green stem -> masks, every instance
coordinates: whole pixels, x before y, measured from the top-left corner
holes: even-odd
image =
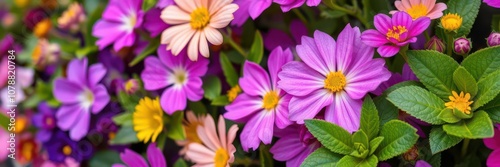
[[[424,34],[427,42],[428,41],[430,40],[430,36],[427,30],[426,32],[425,30]]]
[[[235,42],[231,37],[229,34],[230,34],[231,31],[228,28],[229,32],[229,33],[226,33],[222,32],[225,43],[226,42],[231,46],[239,53],[244,57],[245,57],[246,59],[247,55],[242,47]]]
[[[452,53],[453,49],[453,34],[451,33],[447,33],[447,53],[450,57],[454,56],[452,55],[453,51]]]
[[[308,23],[307,19],[305,17],[300,11],[300,10],[296,8],[291,10],[293,11],[296,16],[297,14],[297,16],[303,23],[307,25]]]
[[[368,22],[362,15],[362,14],[358,8],[356,8],[353,10],[342,7],[332,3],[330,7],[335,10],[339,10],[340,11],[348,14],[355,17],[357,19],[367,28],[369,27],[369,23]]]
[[[402,56],[406,63],[408,63],[408,57],[406,53],[409,47],[409,45],[404,46],[406,47],[401,48],[399,52]]]
[[[468,146],[470,142],[470,139],[464,139],[461,151],[461,157],[464,158],[465,158],[465,156],[467,153]]]

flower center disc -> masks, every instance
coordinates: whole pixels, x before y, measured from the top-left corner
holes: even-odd
[[[397,25],[399,26],[393,26],[392,29],[388,29],[388,31],[386,35],[387,39],[390,40],[392,38],[398,40],[396,41],[401,41],[400,38],[400,36],[404,33],[408,31],[405,26]]]
[[[210,20],[210,18],[209,11],[204,7],[200,7],[195,10],[190,14],[191,18],[190,23],[192,28],[195,29],[202,29],[207,26]]]
[[[455,14],[447,14],[441,18],[441,24],[444,29],[450,31],[458,30],[462,24],[462,19],[459,15]]]
[[[63,154],[66,155],[70,155],[72,152],[72,150],[70,146],[69,145],[65,145],[62,150]]]
[[[226,150],[222,148],[219,148],[216,152],[214,157],[215,167],[224,167],[226,166],[229,159],[229,156]]]
[[[407,12],[412,18],[414,20],[420,17],[425,16],[426,16],[427,12],[427,10],[428,10],[426,6],[422,4],[420,4],[418,5],[412,6],[411,8],[407,10]]]
[[[346,83],[346,79],[344,75],[343,75],[341,71],[336,71],[338,72],[331,72],[329,73],[324,81],[324,88],[325,88],[329,90],[333,93],[341,91],[345,87]]]
[[[266,93],[264,97],[263,98],[263,105],[262,107],[267,110],[269,110],[273,109],[277,106],[279,101],[279,97],[277,93],[275,91],[271,91],[267,93]]]
[[[460,94],[458,94],[454,91],[452,91],[452,95],[454,96],[449,96],[450,102],[445,103],[445,106],[450,109],[456,109],[466,114],[470,114],[471,109],[470,104],[474,103],[472,102],[474,101],[469,101],[471,97],[469,93],[460,92]]]

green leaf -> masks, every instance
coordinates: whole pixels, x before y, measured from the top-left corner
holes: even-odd
[[[378,161],[379,161],[377,157],[373,155],[365,159],[360,159],[355,157],[349,156],[345,156],[338,161],[337,166],[342,167],[372,167],[377,166]]]
[[[396,120],[392,120],[387,123],[383,126],[379,135],[384,137],[384,139],[377,150],[376,154],[380,161],[384,161],[391,158],[401,154],[405,152],[411,148],[417,141],[419,137],[416,133],[417,129],[406,123],[402,121]]]
[[[224,52],[221,52],[220,55],[220,61],[223,72],[227,82],[231,87],[233,87],[238,84],[238,81],[239,77],[230,61]]]
[[[184,112],[180,111],[178,111],[168,118],[168,124],[164,127],[166,127],[166,133],[168,137],[174,140],[184,140],[186,135],[184,129],[182,125],[182,121],[184,118]]]
[[[384,139],[384,137],[380,136],[378,137],[377,137],[370,141],[369,146],[370,144],[370,151],[368,155],[372,155],[380,145],[381,143]]]
[[[317,138],[320,143],[331,151],[337,153],[346,155],[350,154],[353,150],[353,143],[351,139],[351,134],[340,126],[321,120],[306,120],[305,122],[306,126],[311,133]]]
[[[143,11],[147,11],[154,7],[156,5],[157,1],[158,0],[144,0],[142,4],[142,9]]]
[[[462,61],[461,65],[478,81],[489,74],[494,72],[500,69],[500,55],[500,46],[495,46],[497,47],[488,47],[488,48],[477,51],[471,54],[466,58]]]
[[[388,96],[388,100],[392,102],[396,106],[400,109],[417,118],[429,123],[434,124],[442,124],[445,122],[438,117],[442,110],[445,106],[443,100],[442,100],[434,94],[422,88],[415,86],[406,86],[398,89],[392,92]]]
[[[387,122],[393,119],[397,119],[399,114],[399,109],[393,104],[387,100],[387,95],[393,91],[406,86],[418,86],[422,87],[424,86],[420,83],[415,81],[406,81],[394,85],[385,90],[382,95],[379,96],[374,99],[374,102],[377,108],[380,120],[380,125],[379,127],[383,125]]]
[[[8,125],[10,122],[10,118],[8,117],[6,117],[8,116],[4,114],[0,114],[0,125],[4,130],[8,130]]]
[[[369,149],[369,141],[368,137],[364,131],[362,130],[358,130],[360,131],[355,132],[352,137],[352,140],[354,144],[354,151],[349,155],[360,158],[365,158],[368,154],[370,150]]]
[[[264,53],[264,49],[263,40],[260,32],[258,31],[256,31],[253,43],[249,52],[248,56],[248,60],[256,63],[259,64],[262,59]]]
[[[208,76],[203,79],[203,83],[204,97],[208,99],[212,100],[221,95],[221,83],[218,77],[214,76]]]
[[[259,148],[259,152],[260,162],[261,166],[274,166],[273,163],[274,162],[271,154],[270,154],[268,146],[264,145],[261,145]]]
[[[104,167],[105,166],[111,166],[114,164],[123,164],[123,163],[118,152],[109,150],[103,150],[105,151],[100,151],[94,154],[90,160],[89,162],[89,166],[96,166],[94,167],[100,166]]]
[[[431,130],[429,137],[430,148],[433,155],[434,154],[443,151],[454,146],[460,142],[461,142],[463,138],[450,135],[449,135],[443,130],[442,126],[434,126]]]
[[[112,119],[115,124],[122,126],[132,126],[132,122],[133,116],[132,118],[133,114],[130,112],[126,112],[119,114],[113,117]]]
[[[321,11],[321,16],[325,18],[339,18],[346,15],[346,13],[338,10],[337,10],[326,9]]]
[[[436,51],[426,50],[424,51],[408,51],[408,63],[412,70],[415,74],[425,86],[428,90],[432,92],[442,99],[447,99],[451,94],[452,90],[456,90],[452,77],[454,72],[459,66],[457,62],[449,56]]]
[[[199,115],[201,114],[205,114],[208,113],[207,109],[203,103],[199,101],[200,102],[193,102],[189,101],[188,104],[188,108],[195,113]]]
[[[443,125],[443,130],[448,134],[453,135],[459,137],[472,139],[487,138],[492,137],[494,132],[493,125],[491,120],[488,115],[485,111],[478,111],[474,113],[474,117],[473,118],[461,121],[454,124],[449,124]]]
[[[438,117],[442,120],[448,123],[455,123],[460,121],[461,119],[455,116],[454,112],[453,110],[448,108],[444,108],[441,112]]]
[[[355,143],[360,143],[364,145],[366,147],[370,146],[369,145],[369,139],[365,132],[362,130],[358,130],[360,131],[356,131],[352,136],[352,141]]]
[[[92,35],[93,29],[93,27],[98,20],[102,18],[102,14],[104,10],[106,5],[102,4],[100,0],[86,0],[84,2],[86,13],[90,13],[90,14],[86,20],[85,25],[85,46],[94,46],[96,41],[97,41],[97,38]]]
[[[135,110],[135,108],[138,103],[140,99],[140,97],[138,96],[133,96],[129,95],[126,93],[122,91],[118,93],[118,102],[119,102],[121,107],[127,112],[134,112]]]
[[[180,158],[175,162],[174,167],[188,167],[187,163],[181,158]]]
[[[364,100],[361,111],[360,125],[360,129],[364,131],[367,135],[369,140],[370,140],[377,136],[379,131],[379,118],[377,109],[373,101],[370,97],[371,96],[367,96]]]
[[[480,108],[481,109],[487,112],[490,117],[494,123],[500,123],[500,95],[496,95],[498,96],[492,100],[485,105]]]
[[[82,48],[77,49],[75,53],[77,58],[81,58],[86,57],[86,56],[96,52],[99,51],[98,47],[94,45],[92,45]]]
[[[151,41],[141,53],[137,56],[129,63],[129,67],[133,67],[134,66],[140,62],[144,59],[149,55],[155,52],[160,46],[160,39],[156,38],[151,40],[149,41]],[[164,48],[159,48],[162,49],[166,49]]]
[[[129,144],[139,142],[139,140],[137,137],[137,135],[132,126],[122,126],[118,131],[116,135],[113,139],[108,142],[112,145],[114,145]]]
[[[450,0],[446,3],[447,5],[447,11],[446,9],[444,13],[455,13],[459,14],[462,18],[462,24],[455,37],[463,36],[467,36],[469,34],[472,27],[478,14],[480,5],[481,5],[481,0]]]
[[[224,106],[230,103],[228,97],[225,95],[221,96],[219,96],[213,99],[213,102],[212,100],[211,105],[216,106]]]
[[[478,108],[486,104],[495,98],[500,92],[500,70],[490,74],[484,78],[480,79],[478,82],[478,86],[479,90],[477,96],[473,99],[474,103],[472,105],[472,111],[474,111]]]
[[[339,154],[334,153],[323,147],[319,148],[308,156],[303,162],[300,167],[332,167],[336,166],[337,162],[344,156]]]
[[[464,67],[460,66],[461,67],[457,68],[453,74],[453,78],[454,82],[458,89],[458,90],[462,91],[466,93],[470,93],[471,97],[471,98],[475,96],[477,94],[478,88],[476,81],[474,78]]]

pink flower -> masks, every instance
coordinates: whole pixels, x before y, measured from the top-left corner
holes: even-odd
[[[391,57],[395,55],[399,52],[400,48],[409,44],[410,43],[415,43],[417,40],[417,36],[426,30],[430,24],[430,19],[427,17],[421,17],[413,21],[410,15],[404,12],[398,12],[393,15],[392,19],[388,16],[383,14],[379,14],[375,16],[374,21],[374,25],[376,30],[371,29],[364,32],[361,36],[361,40],[367,45],[378,48],[377,50],[379,54],[383,57]]]
[[[296,125],[291,125],[285,129],[277,133],[277,136],[281,138],[271,147],[270,151],[273,155],[273,158],[279,161],[286,161],[286,166],[291,167],[299,167],[302,162],[313,152],[321,146],[321,145],[317,140],[307,129],[304,125]]]
[[[197,133],[201,140],[203,144],[195,143],[191,143],[186,154],[187,158],[195,163],[194,167],[211,166],[217,166],[215,167],[225,166],[229,167],[229,166],[234,160],[234,153],[237,151],[233,144],[238,129],[237,125],[232,125],[226,135],[226,127],[224,119],[221,115],[219,118],[218,127],[218,133],[217,133],[214,121],[212,117],[209,114],[205,119],[204,126],[197,126]]]
[[[488,157],[487,161],[486,163],[488,167],[493,167],[500,166],[500,129],[497,123],[497,127],[494,130],[494,136],[491,138],[483,139],[483,141],[486,146],[487,147],[493,150]]]
[[[225,118],[235,121],[247,123],[242,132],[240,138],[243,148],[246,152],[250,148],[257,150],[261,141],[265,144],[270,144],[273,136],[273,130],[276,125],[281,130],[292,123],[288,118],[288,106],[291,96],[287,95],[284,91],[277,87],[278,75],[283,65],[293,60],[293,56],[290,49],[282,50],[280,46],[271,52],[268,60],[269,74],[260,66],[253,62],[246,61],[243,68],[243,77],[238,81],[243,93],[237,96],[233,102],[225,107],[227,111],[224,115]]]
[[[500,1],[498,0],[484,0],[482,1],[492,7],[499,8],[500,8]]]
[[[161,150],[160,149],[156,147],[156,143],[150,143],[147,149],[147,159],[149,163],[139,154],[131,150],[127,149],[119,155],[121,159],[126,165],[120,164],[113,164],[112,167],[150,167],[166,167],[166,162],[165,157]]]
[[[279,76],[280,80],[278,86],[292,96],[289,106],[289,119],[303,125],[304,120],[313,118],[326,106],[325,119],[342,127],[351,132],[358,130],[359,126],[362,99],[369,91],[373,91],[383,82],[389,79],[391,75],[389,71],[384,67],[385,61],[382,59],[373,59],[373,48],[369,47],[359,40],[360,32],[357,27],[353,28],[348,24],[340,34],[337,41],[325,33],[318,31],[314,32],[314,38],[306,37],[302,37],[302,44],[296,47],[297,53],[303,62],[294,61],[290,62],[283,66]]]
[[[395,0],[395,5],[398,10],[394,10],[390,12],[390,14],[394,14],[398,12],[398,11],[402,11],[407,13],[411,16],[413,20],[415,20],[421,17],[428,17],[431,19],[435,19],[439,18],[443,16],[443,11],[447,9],[447,5],[444,3],[436,3],[436,0],[397,0],[396,2]]]
[[[188,44],[188,55],[191,61],[197,61],[199,52],[204,57],[209,57],[209,49],[207,41],[214,45],[218,45],[222,44],[223,40],[222,34],[217,29],[226,27],[233,19],[233,13],[238,9],[238,5],[232,4],[232,0],[175,0],[176,5],[167,6],[161,13],[161,19],[166,23],[173,26],[168,28],[162,33],[161,42],[163,44],[167,44],[166,50],[172,50],[173,55],[178,55]]]

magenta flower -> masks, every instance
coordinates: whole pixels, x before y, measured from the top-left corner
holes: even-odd
[[[97,21],[93,28],[92,35],[99,38],[96,44],[100,50],[104,49],[107,45],[113,44],[113,48],[117,51],[124,47],[132,46],[137,38],[138,38],[135,29],[140,27],[142,25],[143,19],[144,14],[141,8],[142,6],[142,0],[111,0],[102,15],[102,19]]]
[[[190,61],[184,49],[178,56],[174,56],[171,52],[164,49],[166,45],[162,45],[157,49],[159,58],[151,56],[145,59],[145,69],[141,72],[141,77],[144,83],[144,88],[147,90],[157,90],[166,88],[162,93],[160,101],[162,109],[168,114],[170,115],[179,110],[183,110],[186,108],[187,100],[188,99],[192,101],[198,101],[202,99],[204,92],[202,88],[202,82],[201,78],[207,71],[209,61],[206,59],[200,59],[197,61]]]
[[[313,38],[302,36],[302,44],[296,47],[297,53],[303,62],[290,62],[283,66],[279,76],[280,80],[278,86],[289,94],[293,95],[289,105],[290,120],[303,124],[305,119],[309,119],[313,118],[326,106],[325,119],[342,127],[351,132],[358,130],[360,118],[360,111],[363,98],[367,92],[375,90],[381,83],[389,79],[392,74],[384,67],[385,61],[382,59],[373,59],[373,49],[359,40],[360,32],[357,27],[353,28],[348,24],[339,35],[337,42],[327,34],[316,30]]]
[[[487,147],[493,150],[488,157],[488,158],[486,163],[488,167],[493,167],[500,166],[500,128],[497,123],[497,125],[494,131],[494,136],[491,138],[483,139],[483,141],[486,146]]]
[[[63,104],[56,113],[57,125],[60,129],[67,131],[69,130],[71,139],[77,141],[83,138],[87,133],[89,129],[90,117],[90,113],[97,114],[106,106],[110,100],[109,95],[104,85],[99,83],[102,78],[106,75],[106,68],[101,64],[94,64],[87,69],[88,63],[87,58],[83,58],[82,60],[74,59],[69,64],[66,73],[68,78],[59,78],[55,80],[53,91],[55,98]]]
[[[160,8],[155,8],[157,7],[150,9],[149,11],[145,13],[144,19],[143,28],[149,32],[151,37],[155,37],[162,33],[165,29],[169,28],[169,25],[162,21],[160,17],[162,9]]]
[[[254,20],[260,16],[266,9],[270,7],[273,2],[274,2],[280,5],[283,12],[287,12],[294,8],[297,8],[301,6],[305,3],[309,6],[318,6],[321,0],[236,0],[233,2],[240,7],[234,14],[234,19],[231,24],[232,25],[240,26],[244,24],[246,20],[250,17]]]
[[[414,21],[410,15],[404,12],[398,12],[393,15],[392,19],[388,16],[383,14],[379,14],[375,16],[374,21],[374,25],[377,30],[370,29],[362,33],[361,40],[367,45],[378,48],[377,50],[379,54],[383,57],[391,57],[395,55],[399,52],[400,48],[409,44],[410,43],[415,43],[417,40],[417,36],[426,30],[430,24],[430,19],[427,17],[420,17]]]
[[[499,8],[500,8],[500,1],[496,0],[484,0],[482,1],[492,7]]]
[[[166,167],[166,161],[162,152],[159,148],[157,148],[155,143],[150,143],[147,149],[147,159],[149,162],[149,166],[148,163],[144,158],[139,154],[129,149],[125,149],[125,151],[120,154],[120,156],[121,160],[127,165],[119,164],[113,164],[112,167],[128,167],[126,166],[133,167]]]
[[[318,6],[320,4],[321,0],[274,0],[274,2],[281,5],[281,8],[283,12],[287,12],[294,8],[297,8],[301,6],[305,3],[306,3],[308,7],[309,5],[310,7],[314,6]]]
[[[273,158],[279,161],[286,161],[286,166],[291,167],[299,167],[302,162],[313,152],[321,146],[321,145],[317,140],[307,129],[304,125],[299,125],[295,124],[289,126],[285,129],[279,132],[277,132],[277,136],[280,137],[276,142],[271,148],[270,151],[273,155]]]
[[[300,40],[302,36],[307,36],[308,32],[307,28],[305,24],[299,20],[293,20],[290,24],[290,35],[283,31],[278,29],[270,29],[267,34],[264,35],[264,45],[267,50],[271,50],[279,46],[283,48],[290,48],[294,50],[296,45],[300,44]]]
[[[274,125],[281,129],[286,127],[292,123],[288,118],[288,104],[291,97],[277,87],[278,75],[283,65],[293,60],[293,55],[289,49],[283,50],[280,46],[271,52],[268,62],[269,74],[260,66],[253,62],[245,61],[243,68],[243,77],[238,81],[243,93],[237,96],[233,103],[225,107],[227,111],[223,116],[227,119],[240,122],[247,122],[241,134],[240,139],[244,150],[248,151],[251,147],[254,151],[258,148],[261,140],[265,144],[270,144],[272,140]]]

